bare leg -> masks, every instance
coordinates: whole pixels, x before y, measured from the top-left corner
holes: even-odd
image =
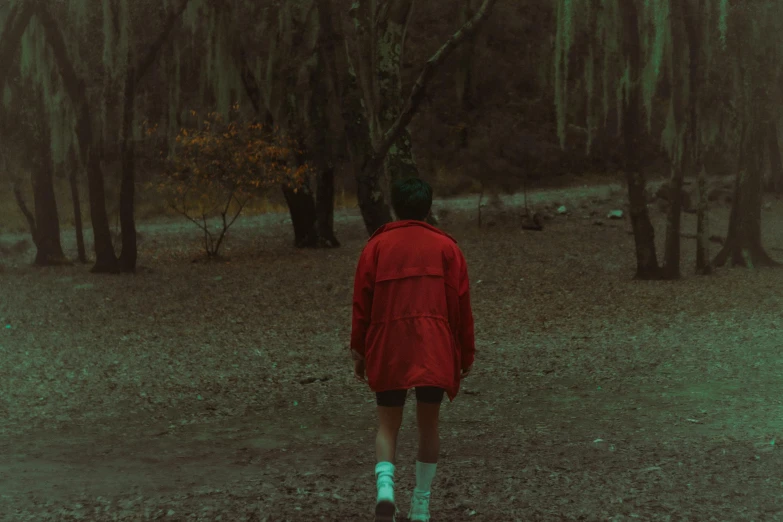
[[[440,403],[434,404],[417,402],[417,420],[419,439],[418,461],[425,463],[437,463],[439,452],[439,417]]]
[[[379,422],[379,427],[376,439],[376,458],[377,462],[395,462],[398,433],[401,425],[403,413],[403,407],[391,407],[377,406]]]

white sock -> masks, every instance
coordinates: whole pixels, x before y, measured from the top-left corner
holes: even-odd
[[[393,492],[394,486],[394,476],[395,468],[394,463],[383,461],[377,463],[375,468],[376,482],[378,493],[378,500],[394,500]]]
[[[416,485],[415,490],[421,493],[429,493],[430,491],[432,482],[436,472],[437,463],[424,463],[416,460]]]

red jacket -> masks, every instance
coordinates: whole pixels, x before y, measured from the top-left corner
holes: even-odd
[[[451,236],[421,221],[405,220],[387,224],[376,231],[364,248],[358,263],[354,284],[351,347],[355,357],[363,357],[366,362],[366,374],[370,388],[376,392],[424,386],[445,388],[450,401],[457,395],[460,384],[460,370],[473,364],[475,350],[474,327],[470,301],[467,265],[462,253]]]

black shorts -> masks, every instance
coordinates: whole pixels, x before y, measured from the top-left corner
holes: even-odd
[[[408,390],[392,390],[381,392],[376,392],[376,400],[378,406],[389,407],[400,407],[404,406],[406,399]],[[417,402],[434,404],[438,404],[442,402],[445,391],[444,389],[435,387],[416,387],[415,390]]]

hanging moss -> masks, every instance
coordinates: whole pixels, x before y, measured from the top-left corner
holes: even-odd
[[[20,44],[20,72],[23,77],[30,77],[32,69],[35,63],[34,50],[34,35],[36,22],[35,20],[31,20],[30,24],[22,36]]]
[[[589,50],[588,58],[585,70],[585,81],[587,90],[586,113],[587,143],[587,148],[586,153],[590,153],[594,136],[595,122],[594,124],[595,115],[594,104],[595,84],[594,49],[591,42]]]
[[[103,34],[104,38],[103,57],[103,62],[104,70],[108,73],[104,77],[105,81],[112,75],[115,64],[114,56],[115,46],[115,38],[113,20],[112,5],[112,1],[102,1],[103,11]]]
[[[119,18],[120,20],[120,32],[117,53],[123,80],[127,71],[128,62],[127,58],[130,50],[131,34],[132,22],[130,12],[129,0],[120,0]]]
[[[647,117],[648,130],[652,129],[652,103],[658,83],[664,55],[664,50],[671,31],[669,7],[669,0],[648,0],[647,14],[652,26],[653,37],[650,47],[646,50],[649,54],[649,59],[644,70],[642,88],[643,100]],[[649,31],[644,32],[649,35]]]
[[[202,22],[203,12],[206,7],[206,2],[203,0],[191,0],[182,15],[183,26],[194,34],[198,31],[200,22]]]
[[[561,147],[565,146],[565,120],[566,116],[565,112],[563,91],[565,87],[564,85],[562,56],[563,52],[564,29],[563,18],[564,0],[559,0],[557,4],[556,28],[555,41],[554,62],[555,72],[555,94],[554,99],[556,111],[557,123],[557,131]]]
[[[719,27],[720,41],[724,50],[726,47],[726,41],[728,30],[728,18],[729,4],[728,0],[719,0]]]
[[[557,129],[561,147],[565,146],[568,88],[568,63],[573,37],[573,18],[574,0],[559,0],[557,8],[557,29],[555,43],[555,99],[557,118]]]

